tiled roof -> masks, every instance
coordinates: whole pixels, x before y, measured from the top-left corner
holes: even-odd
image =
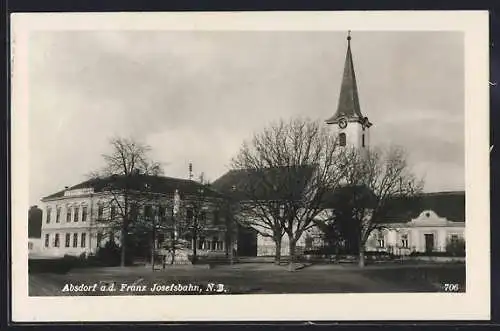
[[[323,204],[324,208],[334,208],[340,204],[345,203],[346,199],[352,199],[353,195],[357,193],[357,201],[361,201],[358,199],[364,199],[368,204],[375,203],[376,198],[372,191],[368,187],[359,185],[361,186],[343,186],[338,188],[333,191],[327,192],[323,197]]]
[[[222,197],[222,195],[209,187],[200,183],[190,180],[161,176],[137,175],[128,178],[128,182],[127,181],[125,176],[114,175],[102,178],[91,179],[83,182],[42,198],[42,200],[48,200],[63,197],[65,191],[87,188],[93,188],[95,193],[106,191],[110,186],[116,189],[121,187],[125,187],[125,183],[128,183],[129,188],[133,189],[142,190],[146,187],[154,193],[173,194],[177,188],[182,197],[184,195],[199,194],[200,189],[204,188],[204,195],[215,197]]]
[[[388,215],[384,218],[383,223],[407,222],[419,216],[423,210],[432,210],[439,216],[455,222],[465,222],[465,191],[460,191],[450,192],[423,193],[411,198],[394,197],[388,201]],[[246,192],[249,188],[259,199],[279,200],[284,198],[284,192],[273,192],[264,186],[261,179],[263,175],[268,178],[279,178],[279,174],[289,176],[286,168],[267,169],[263,174],[253,170],[231,170],[218,179],[212,184],[213,188],[238,200],[250,199],[250,195]],[[368,202],[374,201],[375,197],[371,191],[365,187],[344,186],[324,195],[323,200],[323,208],[333,208],[356,191],[364,194]],[[297,181],[287,195],[299,198],[306,184],[313,173],[313,167],[296,170]]]
[[[269,200],[281,200],[289,198],[295,199],[299,199],[314,171],[314,168],[309,166],[303,166],[301,167],[282,167],[268,168],[260,170],[249,169],[231,170],[215,181],[212,186],[215,190],[229,195],[238,200],[252,200],[256,199]]]
[[[383,222],[387,223],[406,222],[418,217],[420,213],[426,210],[433,210],[439,217],[443,217],[450,221],[457,222],[465,222],[465,191],[453,191],[451,192],[446,192],[424,193],[409,199],[407,198],[393,198],[390,202],[390,213],[384,218]]]

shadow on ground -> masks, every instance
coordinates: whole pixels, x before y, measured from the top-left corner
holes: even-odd
[[[245,294],[258,293],[262,294],[299,293],[350,293],[439,292],[444,291],[444,283],[460,284],[456,290],[465,291],[465,264],[393,265],[373,265],[360,269],[354,265],[305,265],[302,269],[292,272],[287,271],[286,265],[279,266],[269,263],[240,263],[232,265],[219,265],[209,269],[192,267],[176,268],[169,268],[159,271],[153,271],[149,268],[142,267],[75,269],[65,274],[45,273],[29,274],[29,296],[119,295],[154,295],[177,294]],[[76,287],[82,285],[93,286],[97,283],[95,291],[62,291],[67,284]],[[223,291],[207,290],[212,289],[209,284],[222,284]],[[114,291],[100,290],[101,286],[108,286],[114,283]],[[189,285],[198,286],[199,290],[181,291]],[[163,291],[150,291],[155,285],[164,289]],[[124,284],[133,290],[123,290]]]

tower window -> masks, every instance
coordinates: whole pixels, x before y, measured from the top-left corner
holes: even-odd
[[[340,146],[346,146],[346,134],[342,132],[342,133],[339,134],[339,142]]]
[[[362,147],[365,147],[365,134],[362,134]]]

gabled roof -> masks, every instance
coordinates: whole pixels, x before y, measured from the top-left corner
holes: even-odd
[[[384,218],[383,222],[386,223],[407,222],[419,216],[423,211],[428,210],[435,212],[439,216],[453,222],[465,222],[465,191],[452,191],[450,192],[445,192],[423,193],[411,198],[392,198],[389,202],[390,207],[388,215]]]
[[[242,201],[256,198],[264,200],[278,200],[290,197],[299,199],[315,170],[311,167],[296,168],[294,173],[296,180],[288,189],[273,191],[269,186],[268,179],[274,179],[278,184],[283,177],[285,183],[290,183],[290,169],[282,167],[280,168],[264,169],[262,173],[255,170],[231,170],[218,179],[212,184],[212,188],[231,197],[236,200]],[[443,217],[453,222],[465,222],[465,191],[455,191],[453,192],[445,192],[423,193],[410,198],[393,197],[388,202],[388,213],[381,222],[386,223],[400,223],[409,221],[417,217],[425,210],[433,210],[439,217]],[[364,186],[344,186],[326,193],[322,198],[324,208],[334,208],[356,194],[358,199],[362,197],[368,204],[377,199],[370,189]],[[266,177],[266,182],[263,182],[262,177]]]
[[[368,127],[372,124],[363,116],[361,112],[358,92],[356,78],[353,61],[350,43],[351,38],[349,34],[347,38],[348,42],[347,50],[339,98],[337,110],[335,114],[330,118],[326,120],[326,124],[334,124],[338,123],[340,118],[345,118],[349,121],[354,121],[366,124]]]
[[[296,167],[278,167],[259,169],[245,169],[231,170],[212,183],[211,187],[218,191],[229,195],[234,199],[241,201],[246,200],[271,200],[300,199],[314,171],[314,167],[310,166],[298,166]]]
[[[209,187],[200,183],[190,180],[162,176],[136,175],[127,177],[120,175],[114,175],[101,178],[91,179],[65,189],[42,198],[42,201],[64,197],[64,191],[88,188],[93,188],[95,193],[104,192],[110,188],[117,189],[124,188],[126,184],[132,190],[144,191],[146,187],[150,192],[154,193],[173,194],[177,188],[181,196],[188,195],[194,195],[199,194],[199,189],[204,189],[204,195],[214,197],[222,197],[222,195]]]

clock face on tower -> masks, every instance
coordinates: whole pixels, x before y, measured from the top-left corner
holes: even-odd
[[[338,124],[341,129],[345,129],[347,126],[347,119],[345,118],[340,118]]]

